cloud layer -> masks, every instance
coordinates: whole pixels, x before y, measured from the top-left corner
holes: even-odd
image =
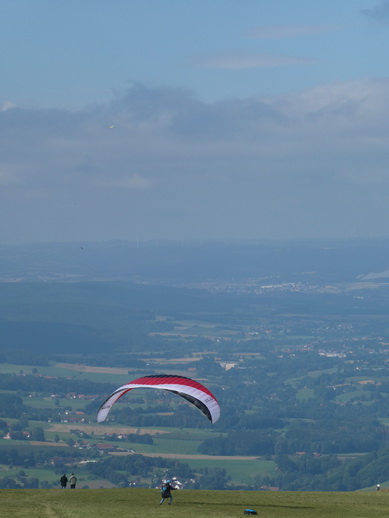
[[[385,79],[365,80],[328,85],[284,96],[225,100],[215,103],[202,102],[185,89],[151,88],[138,83],[108,103],[88,106],[79,111],[57,110],[30,110],[16,107],[4,101],[0,113],[0,135],[3,151],[0,156],[0,202],[3,214],[0,228],[3,242],[155,238],[274,238],[387,235],[389,190],[388,157],[389,81]]]
[[[388,23],[389,21],[389,2],[388,0],[384,0],[380,2],[377,5],[371,9],[367,9],[363,11],[363,13],[372,18],[382,22]]]

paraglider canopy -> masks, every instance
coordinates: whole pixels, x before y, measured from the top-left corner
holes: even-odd
[[[220,407],[214,395],[204,386],[195,380],[181,376],[173,375],[151,375],[136,379],[120,387],[111,394],[101,406],[97,414],[97,422],[103,422],[106,418],[113,405],[118,399],[131,390],[137,388],[147,388],[165,390],[176,394],[184,398],[201,410],[213,424],[220,418]]]

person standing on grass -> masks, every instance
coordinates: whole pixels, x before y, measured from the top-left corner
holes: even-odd
[[[62,488],[66,489],[68,481],[68,479],[66,475],[67,474],[63,474],[61,478],[60,479],[61,488]]]
[[[173,487],[170,480],[167,480],[163,485],[161,489],[161,497],[160,505],[163,504],[164,500],[168,498],[169,498],[168,506],[169,505],[171,505],[173,501],[173,498],[170,491],[178,489],[174,487]]]
[[[70,486],[71,489],[75,489],[77,481],[77,479],[73,472],[69,480]]]

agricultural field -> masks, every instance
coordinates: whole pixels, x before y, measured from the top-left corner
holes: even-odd
[[[103,441],[112,445],[111,455],[127,455],[140,454],[146,457],[155,457],[183,462],[195,470],[201,468],[225,470],[233,484],[239,485],[252,483],[258,474],[266,474],[274,471],[273,461],[260,460],[257,456],[240,456],[204,455],[198,453],[198,447],[204,440],[214,437],[221,437],[226,434],[211,427],[204,428],[164,427],[135,427],[119,425],[112,422],[98,424],[95,420],[95,415],[85,412],[89,401],[72,396],[56,395],[43,395],[34,391],[22,397],[23,403],[32,409],[55,412],[62,415],[61,422],[29,420],[29,428],[42,428],[46,441],[27,441],[30,447],[49,449],[65,448],[70,456],[71,449],[81,441],[93,447]],[[54,363],[50,362],[49,366],[3,365],[3,373],[27,376],[73,379],[83,381],[122,383],[128,376],[118,382],[117,378],[126,375],[127,369],[107,367],[97,367],[84,364]],[[57,485],[59,473],[51,468],[43,467],[39,469],[24,467],[25,476],[39,479],[42,484]],[[148,435],[152,437],[152,444],[141,443],[123,439],[118,443],[109,441],[113,435],[132,435],[137,436]],[[26,446],[26,441],[1,438],[0,448],[18,448]],[[84,474],[81,479],[87,487],[93,487],[94,476]],[[13,477],[17,476],[20,470],[7,470],[5,466],[0,476]],[[75,424],[66,421],[74,414],[82,413],[84,419]],[[136,408],[145,408],[151,403],[141,403],[137,401]],[[183,358],[171,358],[170,362],[180,364]],[[149,396],[149,391],[139,391],[140,395]],[[82,474],[84,470],[77,465],[78,471]],[[130,397],[124,405],[131,405]],[[16,420],[10,419],[9,424],[15,424]],[[160,415],[169,415],[168,411]],[[13,393],[11,390],[2,393]],[[114,451],[118,446],[120,451]]]
[[[174,476],[188,489],[250,489],[353,491],[389,482],[389,428],[387,411],[389,336],[387,325],[389,294],[386,284],[356,281],[365,265],[345,261],[344,251],[337,246],[307,247],[310,255],[298,254],[293,247],[280,256],[280,248],[264,247],[266,260],[258,248],[226,248],[210,277],[203,277],[207,264],[189,269],[185,278],[172,269],[169,276],[109,281],[107,275],[78,282],[58,282],[48,274],[45,283],[31,270],[21,282],[3,282],[0,292],[0,434],[0,487],[54,487],[61,472],[75,469],[88,487],[156,487],[164,476]],[[117,401],[104,424],[96,422],[99,407],[116,388],[135,378],[151,374],[173,374],[193,378],[206,386],[220,402],[221,418],[213,424],[193,405],[174,394],[136,389]],[[384,265],[386,258],[379,246],[371,261],[380,256]],[[167,271],[155,260],[151,272]],[[187,250],[180,250],[190,265],[193,258]],[[232,269],[219,270],[226,258]],[[239,259],[242,268],[234,270]]]
[[[1,373],[8,375],[49,381],[62,380],[67,382],[58,394],[33,390],[28,393],[18,391],[2,390],[3,394],[19,394],[24,405],[33,412],[45,412],[52,416],[47,419],[28,418],[30,430],[41,429],[44,440],[28,440],[28,446],[48,451],[65,450],[68,457],[75,448],[91,457],[91,450],[96,454],[102,442],[105,448],[99,452],[112,457],[129,457],[139,455],[149,458],[183,463],[196,473],[200,471],[224,472],[228,487],[253,487],[261,480],[273,480],[278,470],[274,455],[264,452],[255,454],[223,453],[208,451],[204,454],[202,445],[214,440],[218,442],[230,441],[228,432],[222,427],[204,426],[200,416],[174,396],[166,395],[158,399],[159,411],[152,409],[156,402],[151,391],[143,390],[130,394],[117,405],[117,411],[112,413],[112,417],[102,424],[96,423],[96,410],[107,395],[95,393],[93,398],[82,396],[70,389],[73,383],[92,383],[99,392],[100,384],[121,385],[137,374],[136,369],[91,365],[86,362],[80,363],[58,362],[49,361],[47,365],[3,364]],[[295,389],[296,400],[303,404],[316,399],[314,387],[306,385],[307,380],[316,380],[323,376],[337,376],[338,369],[332,367],[321,370],[307,370],[308,377],[289,378],[284,381]],[[343,404],[365,395],[372,383],[364,383],[365,379],[358,370],[356,377],[347,377],[347,391],[336,395],[335,400]],[[59,474],[58,468],[44,466],[34,468],[23,466],[25,476],[39,479],[41,487],[56,486]],[[118,423],[120,414],[127,411],[141,412],[150,423],[160,420],[159,426],[140,424],[130,426]],[[82,464],[73,465],[71,469],[77,469],[85,487],[95,487],[96,480],[105,480],[109,486],[110,481],[86,471]],[[250,365],[251,361],[264,362],[260,355],[242,352],[238,358],[229,360],[234,365]],[[175,413],[183,410],[202,427],[176,426]],[[178,368],[190,360],[186,356],[171,357],[157,363],[171,368],[175,364]],[[0,438],[0,449],[26,446],[26,440]],[[218,370],[218,375],[199,376],[202,381],[220,387],[224,384]],[[193,355],[194,363],[199,366],[205,361],[209,363],[210,351]],[[142,476],[137,481],[142,485],[152,485],[155,478]],[[246,414],[254,418],[262,405],[255,405]],[[17,477],[19,470],[4,470],[3,475],[7,477]],[[154,358],[148,355],[140,359],[152,367]],[[289,430],[299,420],[291,419],[285,430]],[[141,436],[150,436],[150,442],[141,442]],[[18,421],[10,418],[7,422],[14,427]],[[342,458],[349,458],[346,451]],[[123,436],[118,442],[116,436]]]

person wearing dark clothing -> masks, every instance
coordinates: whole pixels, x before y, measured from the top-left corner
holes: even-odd
[[[61,488],[62,488],[66,489],[68,481],[68,479],[65,473],[60,479]]]
[[[77,480],[77,479],[73,472],[69,480],[70,486],[71,489],[75,489]]]
[[[173,498],[171,494],[171,491],[178,489],[174,487],[173,487],[170,480],[167,480],[163,485],[161,489],[161,497],[160,505],[163,504],[164,500],[168,498],[169,498],[169,500],[168,504],[171,505],[173,501]]]

